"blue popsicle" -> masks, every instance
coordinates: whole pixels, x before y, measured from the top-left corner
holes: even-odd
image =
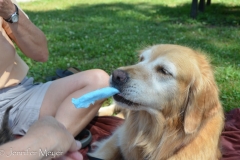
[[[111,87],[107,87],[105,88],[99,89],[88,93],[76,99],[74,98],[72,98],[72,102],[76,108],[88,108],[92,103],[93,105],[95,101],[110,97],[118,93],[120,93],[118,92],[120,91],[115,88]]]

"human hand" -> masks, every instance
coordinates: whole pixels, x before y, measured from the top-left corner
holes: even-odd
[[[4,18],[5,19],[7,19],[11,17],[11,16],[15,11],[15,7],[11,0],[0,0],[0,16]]]
[[[45,146],[48,150],[48,151],[53,153],[62,152],[62,154],[60,155],[54,155],[57,157],[53,157],[59,160],[83,160],[82,155],[77,151],[81,148],[81,144],[80,142],[75,140],[73,136],[68,132],[64,126],[55,119],[52,117],[48,116],[40,119],[35,123],[31,126],[27,133],[24,137],[34,139],[38,139],[38,142],[41,143],[40,147],[44,148]]]

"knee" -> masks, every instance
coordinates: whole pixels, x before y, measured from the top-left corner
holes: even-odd
[[[91,83],[90,81],[91,85],[95,85],[95,87],[100,88],[106,87],[109,86],[109,74],[104,71],[100,69],[94,69],[93,71],[92,69]]]

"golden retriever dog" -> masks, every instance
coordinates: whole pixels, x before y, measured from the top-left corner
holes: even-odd
[[[223,128],[224,120],[223,110],[219,100],[218,89],[214,79],[214,75],[208,60],[203,54],[184,46],[166,44],[150,46],[139,53],[140,60],[137,64],[125,67],[121,67],[113,72],[110,79],[110,85],[115,88],[119,89],[120,93],[113,96],[115,103],[128,112],[124,123],[107,139],[95,143],[96,148],[94,152],[88,154],[89,156],[107,160],[216,160],[221,158],[221,154],[219,144],[219,138]]]

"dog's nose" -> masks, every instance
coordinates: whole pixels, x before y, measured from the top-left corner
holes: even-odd
[[[112,81],[114,84],[121,85],[127,82],[128,78],[128,76],[127,72],[123,71],[124,70],[116,69],[118,70],[114,70],[112,73]]]

